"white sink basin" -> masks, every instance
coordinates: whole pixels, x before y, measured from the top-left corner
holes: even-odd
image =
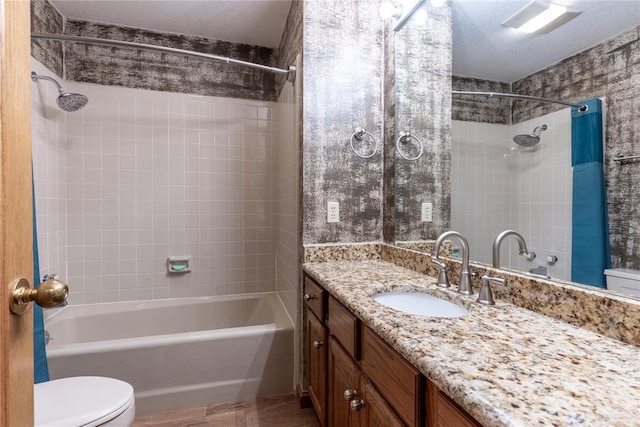
[[[466,308],[446,300],[423,293],[407,292],[387,292],[374,295],[373,297],[374,301],[386,306],[405,313],[430,317],[451,318],[458,318],[466,315],[470,312]]]

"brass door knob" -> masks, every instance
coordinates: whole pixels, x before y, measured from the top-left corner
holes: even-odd
[[[325,343],[321,340],[314,340],[313,343],[312,343],[315,348],[321,348],[324,344]]]
[[[303,297],[306,302],[309,302],[315,298],[315,295],[309,293],[305,293]]]
[[[49,308],[56,307],[62,304],[67,300],[69,291],[67,284],[57,279],[50,279],[40,284],[37,288],[33,288],[27,279],[19,278],[12,284],[11,292],[10,311],[15,314],[22,314],[29,308],[29,303],[34,302],[44,308]]]

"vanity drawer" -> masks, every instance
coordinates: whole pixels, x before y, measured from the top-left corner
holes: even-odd
[[[326,291],[310,277],[305,274],[304,277],[304,289],[303,298],[307,306],[317,317],[322,322],[324,322],[326,310]]]
[[[360,357],[360,320],[355,316],[333,297],[329,295],[328,302],[328,326],[330,333],[339,341],[350,356],[357,361]]]
[[[408,426],[421,426],[423,396],[424,391],[423,378],[419,372],[385,342],[368,328],[364,328],[363,339],[362,359],[361,366],[364,372],[375,385],[380,393]]]

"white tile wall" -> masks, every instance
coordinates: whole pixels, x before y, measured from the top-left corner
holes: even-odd
[[[298,303],[299,243],[300,237],[299,222],[300,160],[299,131],[295,101],[295,92],[291,84],[287,83],[282,90],[279,100],[279,110],[281,139],[278,145],[276,158],[278,174],[276,182],[275,195],[277,206],[276,226],[277,280],[277,290],[291,317],[295,320]]]
[[[452,121],[452,172],[451,179],[452,209],[451,228],[463,234],[469,242],[471,259],[490,264],[492,259],[492,243],[498,233],[508,227],[510,220],[510,180],[505,154],[508,150],[509,132],[508,126],[502,125]],[[454,246],[459,246],[458,242],[453,241]]]
[[[33,172],[36,191],[36,206],[38,234],[40,270],[41,277],[45,274],[57,274],[61,277],[67,277],[66,264],[66,158],[64,154],[64,135],[65,131],[64,112],[57,108],[55,101],[58,95],[58,91],[53,83],[41,80],[32,85],[32,132]],[[58,78],[38,62],[32,59],[32,69],[36,73]]]
[[[55,126],[59,129],[58,161],[66,163],[66,182],[59,197],[62,221],[57,233],[67,236],[57,251],[66,253],[66,277],[71,287],[71,303],[87,303],[270,291],[275,290],[274,201],[276,141],[279,127],[276,115],[277,103],[167,93],[67,82],[67,90],[86,94],[90,99],[86,108],[74,113],[55,111]],[[191,255],[192,273],[169,276],[166,271],[167,256]],[[33,128],[46,125],[47,133],[54,125],[37,118]],[[34,137],[35,158],[43,157],[39,144]],[[40,194],[44,179],[36,178],[36,193]],[[48,93],[45,100],[55,106],[55,93]],[[41,248],[50,248],[50,243],[40,242]],[[41,216],[50,221],[47,211]],[[49,194],[37,197],[50,199]]]
[[[548,273],[553,277],[570,280],[571,266],[571,120],[569,108],[512,126],[452,121],[452,227],[468,237],[471,249],[471,259],[490,264],[492,260],[491,250],[493,241],[500,231],[511,228],[524,235],[529,249],[537,253],[538,257],[532,263],[517,255],[517,244],[513,238],[507,238],[501,252],[501,266],[525,270],[541,265],[548,268]],[[541,134],[541,141],[534,151],[511,151],[516,145],[511,141],[514,135],[532,132],[535,127],[547,123],[548,129]],[[558,261],[554,266],[546,263],[546,255],[558,256]]]

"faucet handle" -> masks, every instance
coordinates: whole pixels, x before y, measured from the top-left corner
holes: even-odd
[[[431,256],[431,262],[435,265],[439,267],[439,272],[437,282],[437,286],[444,288],[448,288],[450,286],[448,278],[446,271],[446,265],[444,262],[440,262],[437,257]]]
[[[507,283],[505,279],[486,275],[481,276],[481,286],[478,297],[476,301],[479,303],[487,305],[495,305],[495,301],[493,297],[491,286],[491,282],[504,285]]]

